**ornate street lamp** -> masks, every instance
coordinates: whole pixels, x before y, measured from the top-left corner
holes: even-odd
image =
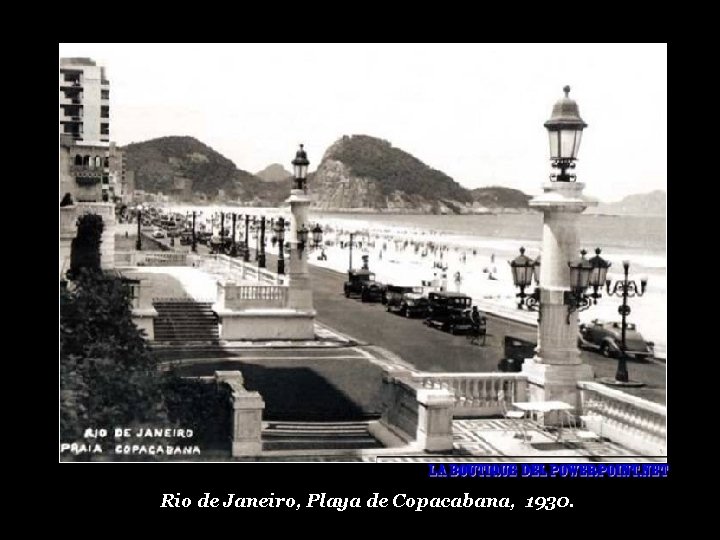
[[[258,259],[258,268],[265,268],[266,264],[265,247],[265,236],[266,220],[265,216],[261,216],[260,227],[260,245]]]
[[[514,285],[520,288],[520,292],[516,296],[520,299],[518,305],[518,309],[522,309],[524,304],[529,311],[537,311],[539,307],[539,289],[536,288],[534,292],[530,295],[525,293],[525,288],[531,285],[536,266],[536,262],[524,255],[525,248],[521,247],[519,256],[509,262],[512,273]]]
[[[316,226],[312,229],[313,247],[316,248],[320,247],[322,244],[323,235],[323,231],[320,225],[316,223]]]
[[[301,228],[297,230],[298,248],[301,252],[304,250],[308,237],[310,231],[307,228],[303,223]]]
[[[597,305],[597,300],[603,296],[599,293],[606,283],[606,275],[611,263],[607,261],[600,256],[601,250],[600,248],[595,248],[595,256],[590,259],[590,261],[592,268],[589,280],[589,286],[593,288],[593,293],[590,295],[593,299],[593,303]]]
[[[249,242],[249,228],[250,218],[249,214],[245,214],[245,242],[243,258],[244,262],[249,262],[250,257]]]
[[[556,102],[553,109],[551,118],[544,125],[549,132],[550,154],[553,168],[560,168],[560,174],[550,176],[551,180],[564,182],[575,181],[575,175],[567,174],[567,169],[574,169],[581,140],[582,130],[588,126],[580,117],[577,103],[569,98],[570,86],[564,86],[565,97]]]
[[[137,207],[137,224],[138,222],[137,229],[136,250],[140,252],[142,247],[141,240],[141,231],[142,213],[143,207],[141,203]]]
[[[647,278],[643,276],[640,281],[640,289],[637,285],[636,282],[628,279],[629,267],[629,261],[623,261],[624,277],[623,281],[616,281],[611,291],[611,280],[606,280],[606,289],[608,295],[622,297],[623,302],[618,311],[622,318],[621,337],[621,350],[619,355],[617,371],[616,370],[615,381],[622,383],[629,383],[629,378],[626,361],[626,337],[627,325],[626,318],[631,312],[631,308],[627,304],[628,297],[639,297],[644,295],[647,285]]]
[[[277,270],[277,274],[284,274],[284,251],[283,253],[284,245],[285,223],[284,217],[279,217],[276,221],[274,227],[275,238],[276,238],[279,246]]]
[[[585,291],[590,284],[590,277],[593,269],[592,263],[585,258],[587,251],[583,249],[581,252],[581,258],[567,263],[570,269],[570,286],[571,290],[564,293],[564,303],[567,307],[567,324],[570,324],[570,315],[576,311],[583,311],[589,308],[591,304],[591,298],[585,295]]]
[[[309,163],[306,152],[304,150],[304,145],[300,144],[295,158],[292,162],[294,173],[294,189],[299,189],[307,192],[307,174]]]
[[[196,235],[196,213],[194,210],[192,213],[192,242],[191,249],[193,253],[197,252]]]

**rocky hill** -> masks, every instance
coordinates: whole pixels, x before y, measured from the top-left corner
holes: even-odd
[[[170,136],[129,144],[122,149],[126,152],[126,168],[135,171],[136,188],[154,193],[162,192],[180,201],[193,201],[203,197],[213,200],[238,200],[254,204],[276,204],[287,197],[287,185],[282,189],[279,183],[266,182],[246,171],[237,168],[233,162],[205,144],[192,137],[182,136]]]
[[[317,208],[325,210],[368,212],[447,213],[467,213],[512,211],[527,211],[528,196],[517,190],[499,187],[491,187],[468,190],[444,173],[431,168],[415,157],[383,140],[365,135],[343,136],[327,149],[316,171],[307,180]],[[291,173],[280,164],[272,164],[255,175],[237,168],[233,162],[210,147],[191,137],[163,137],[125,146],[127,169],[135,171],[136,188],[153,193],[161,192],[179,202],[197,202],[201,199],[220,202],[240,201],[246,204],[277,206],[289,196]]]
[[[525,210],[529,208],[529,204],[530,196],[519,190],[495,186],[490,187],[478,188],[471,190],[472,199],[478,206],[490,209],[502,208],[509,209],[521,209]]]
[[[283,182],[288,181],[289,186],[289,180],[292,176],[291,172],[286,170],[281,164],[275,163],[268,166],[264,169],[256,173],[255,176],[267,182]]]
[[[601,203],[595,208],[588,209],[588,213],[596,214],[617,215],[656,216],[666,216],[667,206],[667,193],[663,190],[658,190],[647,193],[630,195],[615,203]]]
[[[469,213],[495,210],[500,208],[527,209],[527,196],[518,191],[498,187],[469,190],[441,171],[431,168],[417,158],[384,140],[364,135],[342,136],[329,147],[309,182],[318,208],[326,210],[431,213]]]

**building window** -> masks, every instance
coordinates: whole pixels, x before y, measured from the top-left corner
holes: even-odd
[[[83,165],[86,167],[90,167],[90,156],[86,155],[85,155],[83,159]]]
[[[77,166],[82,166],[83,161],[82,156],[78,154],[78,155],[75,156],[74,164]]]
[[[105,157],[104,162],[104,167],[108,168],[109,166],[109,157]]]
[[[101,98],[104,99],[109,99],[109,90],[101,90]]]
[[[96,168],[102,168],[102,161],[100,156],[95,156],[95,164]]]

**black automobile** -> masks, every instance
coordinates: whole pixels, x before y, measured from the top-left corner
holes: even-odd
[[[409,318],[415,315],[427,315],[428,299],[422,295],[422,287],[387,285],[384,296],[387,311],[401,314]]]
[[[366,269],[352,270],[348,271],[348,279],[344,284],[344,293],[347,298],[359,296],[363,302],[380,302],[382,299],[384,288],[383,284],[375,281],[375,274]]]
[[[525,359],[535,357],[536,343],[511,336],[506,336],[504,340],[504,356],[498,364],[498,370],[502,372],[520,372]]]
[[[594,320],[588,324],[581,324],[578,339],[578,347],[586,349],[596,350],[607,357],[618,357],[622,351],[622,326],[621,322]],[[633,323],[626,323],[625,356],[639,360],[646,360],[654,357],[654,343],[645,340]]]
[[[192,243],[193,236],[192,231],[183,231],[180,235],[180,244],[183,245],[191,245]],[[196,240],[197,242],[197,238],[196,236]]]
[[[473,322],[470,316],[470,309],[472,305],[472,299],[465,294],[452,292],[430,292],[428,298],[428,315],[424,322],[426,325],[448,331],[453,334],[466,333],[473,329]]]

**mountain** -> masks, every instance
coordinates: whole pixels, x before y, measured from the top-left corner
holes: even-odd
[[[503,208],[528,209],[531,197],[520,190],[495,186],[491,187],[477,188],[470,191],[474,201],[480,206],[487,208]]]
[[[127,169],[135,171],[136,188],[154,193],[161,192],[181,201],[194,201],[204,197],[213,200],[239,200],[251,204],[262,204],[275,205],[287,197],[288,188],[272,182],[267,182],[246,171],[237,168],[233,162],[210,147],[192,137],[184,136],[169,136],[131,144],[124,147]]]
[[[620,201],[612,203],[601,203],[595,208],[588,209],[587,213],[613,215],[659,216],[666,216],[667,194],[665,190],[656,190],[651,192],[642,194],[635,194],[627,196]]]
[[[503,193],[504,188],[483,188],[472,192],[441,171],[432,168],[410,154],[381,139],[365,135],[345,136],[340,138],[327,149],[315,173],[309,179],[309,185],[315,198],[316,208],[327,210],[381,211],[439,213],[471,213],[483,207],[500,208],[504,200],[512,200],[512,208],[519,208],[523,206],[516,195]]]
[[[264,169],[256,173],[254,175],[267,182],[281,182],[288,181],[289,186],[289,180],[292,176],[292,173],[288,171],[280,164],[275,163],[268,166]]]

